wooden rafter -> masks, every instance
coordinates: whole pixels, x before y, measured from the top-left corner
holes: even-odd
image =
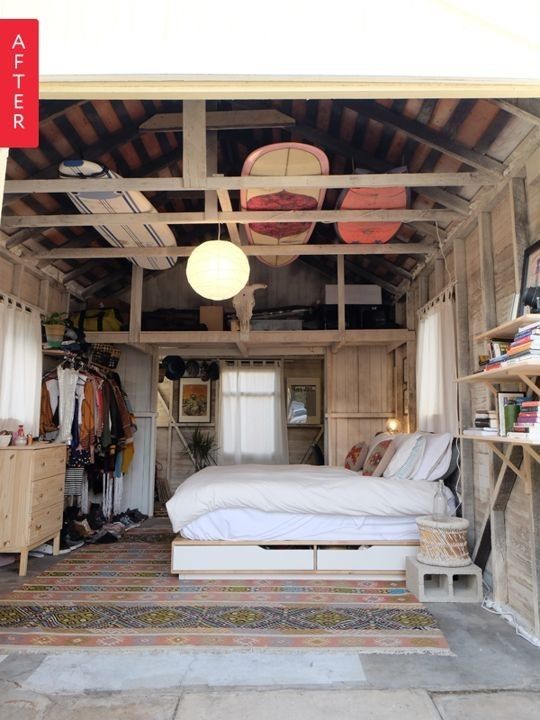
[[[521,98],[519,99],[498,99],[491,101],[497,104],[500,108],[513,115],[519,118],[535,125],[540,125],[540,100],[536,98]]]
[[[438,132],[424,124],[397,114],[376,102],[363,102],[346,103],[349,107],[383,124],[391,127],[395,130],[400,130],[415,140],[457,160],[460,162],[498,177],[502,176],[505,166],[501,163],[477,152],[457,141],[445,136],[443,132]]]

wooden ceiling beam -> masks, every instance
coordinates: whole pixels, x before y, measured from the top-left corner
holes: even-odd
[[[90,270],[101,265],[100,260],[88,260],[81,265],[68,272],[64,273],[63,278],[63,284],[67,283],[75,279],[81,275],[83,275]]]
[[[264,128],[282,128],[295,125],[295,119],[275,109],[254,110],[210,111],[206,113],[206,130],[223,130],[255,129]],[[184,117],[182,113],[158,113],[142,123],[139,127],[140,132],[183,132],[184,124]]]
[[[108,275],[86,287],[82,290],[80,294],[83,299],[86,299],[90,296],[116,282],[121,281],[126,285],[128,285],[130,281],[130,274],[123,271]]]
[[[243,252],[248,256],[294,256],[379,255],[426,255],[433,251],[435,245],[420,243],[389,243],[385,244],[347,244],[309,245],[254,246],[250,245],[242,246]],[[173,258],[188,257],[197,246],[157,247],[140,247],[120,248],[107,246],[95,248],[59,248],[35,254],[34,258],[51,262],[60,259],[105,259],[139,257],[169,257]]]
[[[476,152],[465,145],[444,135],[421,123],[397,114],[374,102],[355,101],[344,105],[371,119],[403,132],[416,141],[455,159],[460,162],[489,174],[496,178],[501,178],[505,169],[505,165],[489,157]]]
[[[293,179],[289,176],[243,176],[235,177],[219,175],[208,177],[202,177],[194,184],[189,184],[184,177],[152,177],[110,178],[75,178],[6,180],[4,192],[10,195],[16,193],[20,196],[32,193],[57,193],[111,190],[137,190],[142,192],[159,191],[217,190],[264,189],[289,187],[300,188],[308,187],[341,189],[347,188],[396,187],[430,188],[494,185],[496,180],[482,172],[460,172],[398,173],[375,173],[315,176],[298,176]],[[179,161],[180,152],[174,152],[141,169],[148,172],[169,166]],[[444,192],[443,193],[436,201],[443,203]],[[461,197],[456,200],[466,203]],[[450,202],[455,202],[456,195]]]
[[[534,125],[540,125],[540,100],[537,98],[519,98],[517,99],[496,99],[491,101],[499,107],[509,113]]]
[[[47,215],[28,215],[8,216],[3,219],[3,225],[7,227],[85,227],[152,224],[163,223],[171,225],[193,225],[238,223],[243,224],[268,222],[277,223],[302,222],[321,222],[325,223],[374,221],[379,222],[395,221],[404,222],[423,220],[444,223],[462,219],[461,214],[448,210],[414,209],[404,210],[315,210],[281,211],[248,211],[218,212],[215,218],[208,218],[204,212],[120,213],[69,214]]]

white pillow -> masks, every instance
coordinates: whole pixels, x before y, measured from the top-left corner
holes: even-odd
[[[451,433],[422,433],[426,439],[426,448],[421,462],[411,479],[430,481],[436,480],[442,476],[448,469],[451,460],[452,444],[453,437]]]
[[[407,437],[398,448],[383,474],[384,478],[401,479],[409,479],[414,475],[422,460],[424,453],[426,442],[426,438],[421,433],[414,433]]]

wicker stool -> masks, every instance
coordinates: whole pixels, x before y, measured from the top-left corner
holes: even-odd
[[[417,560],[425,564],[446,567],[463,567],[472,563],[468,553],[467,540],[467,532],[469,521],[462,518],[450,517],[443,520],[436,520],[431,516],[417,517],[420,539],[420,549],[417,555]]]

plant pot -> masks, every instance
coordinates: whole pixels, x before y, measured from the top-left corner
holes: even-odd
[[[45,331],[48,345],[52,348],[60,348],[64,336],[65,328],[64,323],[60,324],[49,324],[45,325]]]

